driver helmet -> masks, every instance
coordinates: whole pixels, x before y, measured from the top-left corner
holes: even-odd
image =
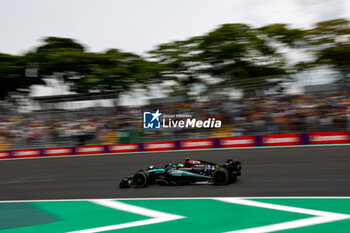
[[[190,167],[190,158],[188,157],[186,157],[184,163],[184,164],[186,167]]]

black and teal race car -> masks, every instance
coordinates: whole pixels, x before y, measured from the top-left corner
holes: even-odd
[[[183,164],[177,164],[169,163],[162,168],[155,168],[154,166],[150,166],[147,170],[140,170],[133,175],[123,178],[118,186],[121,188],[126,188],[133,187],[142,188],[152,184],[171,185],[201,184],[206,184],[225,185],[236,182],[237,178],[241,173],[242,166],[240,161],[229,159],[222,165],[210,162],[199,160],[191,160],[187,157]]]

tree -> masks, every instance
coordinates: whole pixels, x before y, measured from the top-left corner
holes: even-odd
[[[43,84],[42,80],[39,78],[26,75],[26,64],[25,59],[21,56],[17,56],[5,54],[0,54],[0,99],[4,99],[6,97],[11,93],[16,93],[20,92],[29,94],[29,87],[34,84]]]
[[[268,39],[260,31],[243,24],[226,24],[204,36],[199,46],[200,54],[196,55],[200,61],[210,66],[201,70],[202,72],[207,73],[214,77],[222,79],[221,84],[237,88],[243,90],[246,95],[253,95],[258,91],[265,91],[271,88],[276,88],[288,77],[288,73],[284,66],[285,62],[283,56],[277,52],[275,48],[270,44]]]
[[[71,39],[67,38],[48,37],[42,41],[45,43],[32,51],[24,55],[25,60],[27,65],[37,70],[37,76],[41,78],[41,79],[59,77],[66,81],[73,76],[78,76],[89,72],[89,65],[94,62],[95,57],[91,54],[84,52],[84,47],[80,44]]]
[[[96,90],[100,91],[111,90],[116,90],[121,92],[126,91],[133,87],[134,84],[143,84],[152,81],[157,75],[158,71],[158,67],[156,63],[148,61],[139,56],[132,53],[125,53],[115,49],[111,49],[103,54],[95,54],[96,58],[94,64],[91,63],[90,72],[77,82],[76,86],[77,90],[81,91]]]
[[[262,33],[263,33],[269,37],[290,47],[295,47],[299,48],[305,45],[304,37],[306,33],[306,31],[301,29],[290,28],[288,25],[284,24],[271,24],[257,29]]]
[[[283,43],[283,44],[292,48],[299,48],[308,54],[311,60],[301,62],[295,66],[300,71],[305,71],[313,69],[317,69],[323,67],[331,68],[339,74],[338,82],[349,82],[350,60],[350,21],[347,19],[334,19],[332,20],[318,22],[313,28],[304,30],[300,29],[291,28],[284,24],[274,24],[261,27],[259,30],[266,34],[271,38]]]
[[[346,19],[337,19],[333,20],[325,21],[317,23],[315,27],[306,34],[305,38],[311,46],[312,51],[315,55],[316,59],[311,63],[311,67],[323,65],[328,65],[339,73],[341,81],[349,82],[350,64],[350,21]]]
[[[121,92],[127,91],[135,85],[156,82],[160,68],[158,63],[146,60],[140,56],[132,53],[122,52],[116,49],[111,49],[103,53],[98,53],[86,52],[84,46],[70,38],[49,37],[43,40],[44,44],[21,56],[14,56],[6,54],[0,54],[0,99],[4,99],[11,92],[17,92],[20,90],[25,94],[29,94],[29,87],[34,84],[45,84],[45,79],[59,79],[70,85],[71,91],[82,93],[107,91],[111,90]]]
[[[151,58],[147,59],[138,55],[114,49],[110,49],[103,53],[87,52],[82,44],[70,38],[49,37],[43,40],[42,45],[22,56],[16,56],[5,54],[0,54],[0,99],[4,99],[10,92],[29,91],[29,87],[34,84],[43,84],[46,78],[58,78],[71,85],[71,90],[80,93],[85,92],[115,90],[119,92],[127,91],[136,86],[150,84],[173,83],[173,94],[187,95],[198,86],[210,91],[216,88],[226,87],[240,89],[247,95],[253,95],[270,90],[282,90],[282,83],[290,79],[295,67],[287,67],[284,55],[278,52],[278,47],[281,43],[285,46],[293,48],[300,48],[313,55],[314,59],[310,62],[299,63],[298,67],[302,70],[324,66],[330,67],[339,73],[340,81],[349,82],[350,60],[350,22],[346,19],[337,19],[317,23],[315,27],[307,30],[293,28],[284,24],[273,24],[258,28],[254,28],[245,24],[225,24],[204,35],[167,43],[159,45],[156,49],[149,52]]]
[[[173,94],[187,95],[192,88],[196,84],[201,84],[204,82],[199,77],[198,67],[200,66],[200,62],[196,61],[196,54],[198,51],[198,45],[201,40],[201,37],[195,37],[188,40],[176,41],[159,45],[156,49],[149,52],[151,58],[155,60],[158,64],[158,71],[159,75],[157,78],[157,82],[162,82],[172,80],[175,84],[172,88]]]
[[[174,80],[178,85],[178,87],[185,86],[183,91],[186,93],[196,84],[201,84],[206,86],[207,90],[213,87],[208,81],[209,77],[215,81],[215,86],[228,87],[232,87],[243,90],[245,94],[256,94],[257,90],[263,91],[273,88],[278,88],[279,84],[288,76],[287,70],[284,66],[284,59],[269,42],[268,38],[260,31],[243,24],[225,24],[219,28],[205,35],[182,41],[177,41],[160,45],[157,49],[150,52],[157,61],[163,65],[163,80]]]
[[[120,92],[129,90],[133,84],[143,82],[156,75],[156,64],[147,61],[135,54],[123,52],[116,49],[111,49],[104,53],[93,53],[84,51],[84,46],[68,38],[62,38],[50,37],[44,40],[44,45],[40,46],[36,50],[25,55],[26,60],[33,66],[38,68],[38,75],[41,79],[48,78],[59,78],[71,85],[71,90],[80,93],[94,91],[102,91],[115,90]]]

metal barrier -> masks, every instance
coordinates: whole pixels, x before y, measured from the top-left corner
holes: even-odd
[[[195,149],[217,148],[240,147],[279,146],[297,145],[318,144],[335,144],[350,143],[350,131],[342,131],[338,132],[324,132],[302,133],[278,134],[272,134],[253,136],[240,136],[236,137],[214,138],[194,139],[188,140],[168,141],[137,143],[109,145],[95,145],[91,146],[69,147],[48,148],[40,149],[26,149],[22,150],[0,151],[0,159],[13,158],[22,158],[46,156],[58,156],[79,155],[98,154],[121,153],[147,151],[167,151],[172,150]]]

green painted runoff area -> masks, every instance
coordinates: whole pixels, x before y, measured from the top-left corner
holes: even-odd
[[[146,219],[149,219],[147,217],[109,208],[91,203],[87,201],[58,201],[56,202],[31,202],[31,205],[35,208],[50,215],[54,218],[59,220],[58,222],[48,223],[23,227],[4,229],[0,230],[1,233],[38,233],[42,232],[49,233],[59,233],[73,231],[117,224]],[[24,222],[27,218],[32,219],[32,215],[28,214],[26,216],[22,216]],[[4,219],[0,218],[0,225],[3,220]],[[1,210],[3,205],[1,202],[0,207]],[[21,212],[17,213],[21,215]]]
[[[211,199],[140,199],[136,200],[114,200],[124,203],[149,209],[182,216],[186,218],[152,224],[107,231],[108,233],[113,232],[129,233],[134,232],[152,233],[157,232],[177,233],[182,232],[204,233],[225,232],[240,230],[314,217],[310,215],[238,204],[229,203]],[[48,233],[76,231],[150,219],[149,217],[103,206],[87,201],[52,201],[13,203],[0,202],[0,232],[5,233],[48,232]],[[284,198],[246,199],[261,202],[338,213],[350,215],[350,198],[341,198],[331,199],[327,198],[315,199]],[[333,222],[286,230],[276,232],[291,233],[350,233],[350,219]]]
[[[257,201],[274,204],[290,206],[311,209],[324,211],[345,214],[350,214],[350,199],[320,199],[315,199],[255,199]],[[315,225],[307,227],[291,229],[289,230],[284,230],[283,233],[329,233],[350,233],[350,218],[345,220],[337,221],[328,223]]]

